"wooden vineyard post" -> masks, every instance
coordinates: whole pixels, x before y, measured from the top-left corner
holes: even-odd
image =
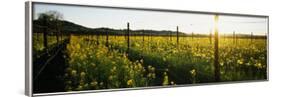
[[[47,41],[48,41],[47,36],[47,20],[45,18],[43,21],[44,26],[43,31],[43,44],[46,49],[48,48]]]
[[[226,34],[224,32],[223,38],[225,42],[226,39]]]
[[[176,31],[177,35],[177,46],[179,43],[179,36],[178,25],[176,28],[177,33]]]
[[[251,42],[252,44],[253,36],[253,32],[251,32]]]
[[[71,36],[72,36],[71,32],[63,32],[66,34],[64,34],[66,39],[67,39],[70,44],[71,41]]]
[[[210,44],[212,44],[212,31],[210,29],[210,33],[209,38]]]
[[[127,24],[127,53],[129,56],[130,44],[130,32],[129,29],[130,31],[129,26],[129,21]]]
[[[47,36],[47,34],[46,29],[43,33],[43,43],[45,48],[48,48],[47,41],[48,41]]]
[[[106,32],[106,46],[107,48],[109,44],[108,43],[108,38],[109,40],[108,34],[109,34],[107,30]]]
[[[55,27],[56,39],[58,45],[59,43],[59,38],[58,25],[58,20],[56,18],[55,23]]]
[[[150,33],[150,39],[152,42],[152,30]]]
[[[142,31],[142,35],[143,45],[144,47],[144,42],[145,40],[144,35],[144,31]]]
[[[233,37],[232,35],[233,41],[234,44],[235,42],[235,31],[233,31]]]
[[[172,32],[169,32],[170,35],[169,35],[171,42],[172,40]]]
[[[236,32],[235,33],[235,43],[236,45],[238,40]]]
[[[63,30],[63,22],[60,26],[59,33],[60,31],[61,41],[65,40],[63,38],[64,35]]]
[[[141,55],[142,53],[141,59],[145,58],[144,57],[144,52],[143,54],[144,50],[144,45],[145,45],[144,41],[145,43],[144,31],[143,29],[142,34],[142,46]]]
[[[219,16],[217,13],[215,16],[215,48],[214,46],[215,50],[214,52],[215,52],[214,56],[215,60],[214,58],[215,72],[215,81],[218,81],[216,82],[220,81],[220,73],[219,58],[219,50],[218,49],[219,45],[218,42],[219,44],[218,33],[219,35],[218,28],[218,22]]]
[[[96,40],[97,44],[98,46],[99,44],[99,33],[98,31],[96,35],[97,41]]]
[[[152,31],[150,31],[149,39],[150,37],[150,39],[148,40],[153,41],[152,38]],[[152,42],[149,42],[150,49],[152,46]]]
[[[135,35],[134,36],[134,39],[137,40],[138,33],[136,32],[131,34]]]
[[[37,41],[39,41],[39,31],[38,33],[37,31],[36,36]],[[35,33],[35,32],[34,31],[34,33]]]
[[[192,41],[193,39],[193,35],[194,33],[192,31],[191,36]]]
[[[60,34],[59,32],[60,36],[60,41],[62,44],[63,40],[63,33],[61,29],[59,29]]]

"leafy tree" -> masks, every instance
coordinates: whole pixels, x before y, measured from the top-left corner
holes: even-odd
[[[57,43],[59,43],[59,37],[60,35],[62,40],[62,26],[63,26],[62,22],[59,21],[63,20],[63,15],[60,13],[56,11],[47,11],[49,12],[41,13],[39,15],[38,20],[40,27],[41,29],[42,27],[43,33],[44,43],[43,43],[45,48],[49,47],[48,46],[47,44],[48,42],[47,38],[48,32],[50,32],[54,34],[56,34],[57,39]]]

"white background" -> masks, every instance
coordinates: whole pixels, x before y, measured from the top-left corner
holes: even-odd
[[[281,85],[280,86],[281,78],[281,59],[280,55],[281,47],[280,49],[281,41],[281,10],[280,12],[281,6],[279,0],[54,0],[57,2],[70,3],[74,3],[90,5],[122,6],[127,7],[159,8],[166,9],[174,9],[187,10],[204,11],[251,14],[270,15],[269,29],[270,31],[269,58],[269,68],[270,74],[269,76],[270,82],[241,83],[233,84],[196,86],[189,87],[171,88],[155,89],[143,90],[124,91],[112,92],[94,93],[84,94],[66,95],[54,96],[57,97],[127,97],[182,97],[184,96],[197,97],[264,97],[271,96],[280,97]],[[24,4],[25,0],[2,0],[0,4],[0,67],[0,97],[24,97]],[[39,0],[42,1],[53,1],[51,0]]]

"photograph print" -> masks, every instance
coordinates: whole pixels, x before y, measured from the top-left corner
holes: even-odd
[[[93,6],[70,5],[43,3],[33,3],[32,16],[32,79],[33,93],[46,93],[79,91],[121,89],[125,89],[153,87],[168,87],[208,83],[212,83],[267,80],[268,78],[268,54],[267,56],[268,48],[268,16],[240,15],[234,14],[190,12],[140,9],[120,8]]]

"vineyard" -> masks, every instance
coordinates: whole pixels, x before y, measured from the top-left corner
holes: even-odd
[[[165,37],[143,37],[139,36],[131,37],[131,42],[129,51],[127,51],[127,44],[125,38],[121,36],[109,36],[108,43],[107,46],[106,37],[102,36],[100,40],[96,40],[96,36],[72,35],[70,44],[67,45],[67,51],[69,55],[69,66],[66,70],[65,76],[67,85],[66,90],[69,91],[75,90],[96,89],[121,88],[132,87],[157,86],[162,85],[169,85],[186,84],[199,83],[214,82],[214,69],[213,62],[214,58],[213,45],[209,43],[209,38],[201,38],[187,39],[180,41],[179,46],[176,45],[176,41],[170,41]],[[238,44],[233,44],[232,39],[223,39],[220,43],[219,51],[221,52],[219,61],[220,67],[221,81],[236,81],[243,80],[266,79],[266,39],[258,39],[252,42],[248,39],[240,39]],[[172,40],[176,40],[174,37]]]
[[[252,34],[245,35],[237,34],[234,30],[233,34],[219,34],[216,26],[214,31],[204,35],[195,33],[187,34],[179,31],[178,25],[174,31],[137,30],[131,30],[129,23],[127,23],[127,28],[119,30],[106,28],[92,29],[87,28],[65,21],[52,21],[46,21],[49,17],[42,17],[42,20],[33,21],[35,25],[32,39],[33,43],[33,69],[34,89],[36,93],[57,92],[106,89],[125,88],[161,86],[170,86],[192,84],[218,82],[258,80],[263,80],[267,79],[267,37]],[[215,21],[218,21],[218,15],[215,15]],[[58,26],[50,26],[50,24],[55,24]],[[67,26],[63,28],[63,24]]]
[[[177,42],[177,37],[175,36],[170,37],[158,36],[130,36],[129,50],[126,36],[102,35],[70,35],[69,42],[66,46],[65,53],[67,55],[65,72],[62,78],[65,84],[65,91],[87,90],[98,89],[126,88],[135,87],[160,86],[189,84],[213,82],[216,82],[214,77],[214,43],[211,43],[209,37],[179,37],[179,42]],[[221,38],[219,44],[219,61],[221,81],[230,81],[253,80],[266,79],[267,61],[266,39],[258,39],[252,40],[248,38],[242,38],[234,41],[233,38]]]

